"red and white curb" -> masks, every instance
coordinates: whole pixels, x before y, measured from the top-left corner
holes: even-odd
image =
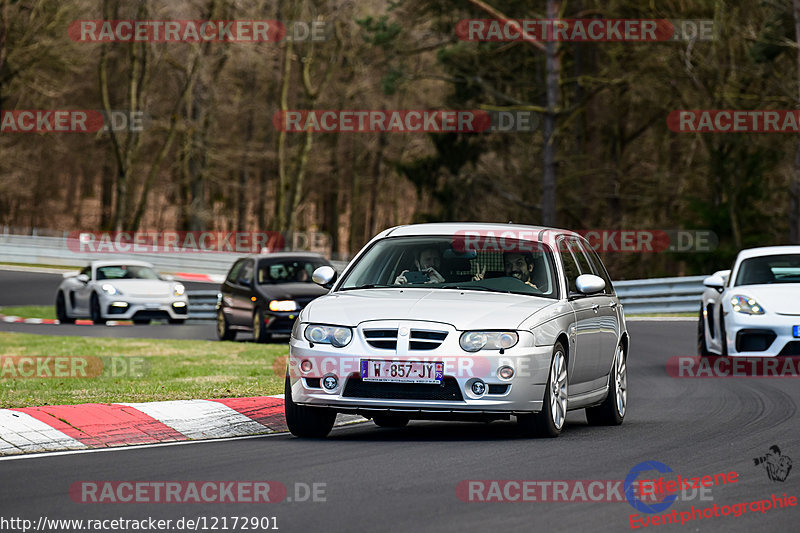
[[[41,324],[57,325],[61,324],[59,320],[55,319],[30,318],[26,318],[15,316],[9,316],[0,314],[0,322],[9,323]],[[126,326],[133,325],[133,321],[115,321],[107,321],[105,325],[110,326]],[[76,319],[73,324],[76,325],[94,325],[93,321],[85,319]]]
[[[207,274],[191,273],[178,272],[173,274],[174,279],[181,281],[192,281],[214,283],[223,283],[225,279],[225,275],[211,275]]]
[[[0,455],[12,455],[29,453],[139,445],[194,440],[249,436],[286,431],[283,396],[269,396],[204,400],[183,400],[141,403],[88,404],[0,409]],[[336,426],[365,420],[361,416],[339,414]]]

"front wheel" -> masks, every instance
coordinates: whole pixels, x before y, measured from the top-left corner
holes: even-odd
[[[106,324],[106,319],[102,318],[98,295],[92,293],[90,304],[90,313],[91,319],[94,324]]]
[[[708,349],[706,341],[705,332],[705,325],[706,319],[703,312],[704,310],[704,306],[701,302],[700,312],[699,315],[697,333],[697,352],[699,356],[703,357],[711,355],[710,351]]]
[[[297,437],[306,438],[325,438],[330,432],[334,424],[336,416],[336,412],[327,408],[298,405],[293,402],[291,388],[291,383],[288,374],[285,381],[285,394],[284,399],[286,423],[290,432]]]
[[[235,340],[236,335],[236,331],[231,329],[224,314],[220,308],[217,313],[217,333],[219,340],[224,341],[230,341]]]
[[[567,361],[564,348],[560,343],[555,343],[549,376],[543,400],[543,406],[541,412],[522,415],[517,415],[517,422],[523,434],[528,436],[555,437],[559,436],[564,425],[568,406],[568,388]]]
[[[262,310],[259,310],[254,311],[252,327],[253,331],[253,336],[256,343],[265,343],[270,340],[271,336],[264,324],[265,318]]]
[[[60,291],[57,296],[56,305],[56,316],[60,324],[71,324],[75,322],[75,318],[70,318],[67,314],[64,293]]]
[[[627,404],[627,374],[626,357],[622,346],[618,346],[612,370],[609,376],[609,390],[606,398],[601,405],[595,407],[585,408],[587,421],[590,425],[620,425],[623,421],[626,412]]]

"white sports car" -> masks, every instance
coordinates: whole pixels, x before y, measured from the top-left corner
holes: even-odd
[[[137,324],[146,324],[155,319],[165,319],[174,324],[183,323],[188,314],[188,301],[184,286],[168,277],[162,278],[154,269],[152,264],[140,261],[127,260],[123,261],[94,261],[77,273],[66,273],[58,289],[56,299],[56,316],[61,323],[72,323],[77,318],[89,318],[96,324],[103,324],[108,320],[132,320]]]
[[[744,250],[739,253],[731,270],[719,271],[704,280],[705,290],[703,294],[698,325],[698,355],[747,356],[773,356],[800,355],[800,246],[774,246]]]

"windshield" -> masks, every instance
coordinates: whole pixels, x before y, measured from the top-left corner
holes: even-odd
[[[315,269],[326,264],[319,261],[301,260],[291,260],[264,262],[259,263],[257,275],[257,282],[262,285],[267,284],[298,283],[313,283],[311,277]]]
[[[762,284],[785,283],[800,283],[800,254],[784,254],[750,258],[742,261],[737,274],[735,286]]]
[[[395,287],[473,290],[525,294],[557,299],[558,293],[554,264],[550,250],[543,244],[530,241],[504,241],[504,249],[464,250],[462,245],[454,247],[453,236],[416,236],[386,238],[374,244],[347,275],[338,290],[349,290],[361,288]]]
[[[108,266],[98,267],[96,271],[97,280],[134,279],[141,279],[156,280],[160,279],[157,273],[150,267],[135,265],[114,265]]]

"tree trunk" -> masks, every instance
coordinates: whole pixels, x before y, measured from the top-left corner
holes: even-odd
[[[795,151],[794,168],[790,190],[789,223],[789,234],[790,242],[796,244],[800,243],[800,135],[799,133]],[[798,99],[798,108],[800,108],[800,0],[793,0],[793,9],[795,24],[795,35],[798,48],[797,53]]]
[[[555,135],[557,112],[559,101],[560,60],[558,43],[552,41],[545,43],[547,112],[545,114],[543,123],[544,145],[544,162],[542,192],[542,224],[546,226],[555,226],[557,221],[556,190],[557,177],[556,172],[556,142]],[[547,0],[547,18],[554,19],[559,16],[560,4],[559,0]]]

